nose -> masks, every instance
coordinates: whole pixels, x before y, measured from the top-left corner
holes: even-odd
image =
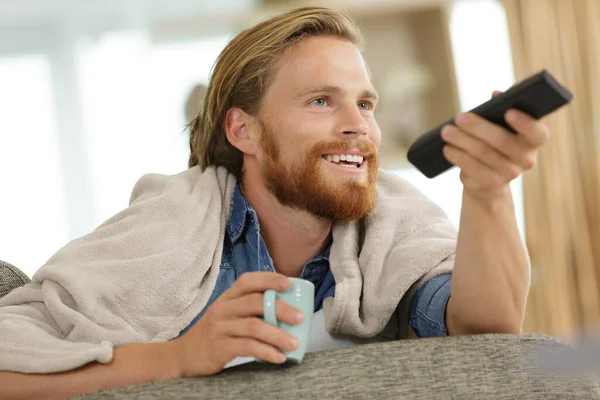
[[[341,127],[340,131],[345,135],[365,135],[368,133],[369,127],[359,109],[355,106],[353,107],[348,107],[343,114],[341,120]]]

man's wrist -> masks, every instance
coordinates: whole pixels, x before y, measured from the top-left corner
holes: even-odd
[[[160,376],[156,378],[160,380],[167,380],[178,379],[184,377],[178,342],[173,340],[158,344],[156,351],[156,357],[163,361]]]
[[[507,206],[512,210],[514,207],[514,203],[510,186],[506,185],[505,187],[499,189],[486,191],[480,190],[468,190],[466,187],[463,191],[463,205],[474,206],[493,213],[501,210],[505,210]]]

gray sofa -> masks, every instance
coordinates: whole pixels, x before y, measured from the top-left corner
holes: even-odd
[[[545,335],[526,334],[522,335],[478,335],[442,338],[398,341],[363,345],[339,350],[307,354],[302,365],[285,367],[253,363],[231,368],[213,377],[177,380],[122,388],[76,398],[82,399],[255,399],[275,398],[288,399],[570,399],[600,399],[600,377],[587,373],[567,375],[552,373],[535,366],[539,353],[569,348],[567,344]],[[0,261],[0,298],[10,290],[27,282],[28,278],[20,270]]]

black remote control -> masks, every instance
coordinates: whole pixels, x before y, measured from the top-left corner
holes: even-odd
[[[545,70],[524,80],[513,86],[505,92],[494,97],[470,111],[514,133],[513,129],[506,123],[504,116],[507,110],[513,108],[524,112],[534,118],[539,119],[548,114],[569,103],[573,96],[567,89],[562,86]],[[426,133],[416,140],[409,149],[407,156],[409,161],[428,178],[432,178],[452,168],[453,164],[447,161],[443,154],[443,148],[446,144],[441,137],[441,129],[446,125],[455,123],[453,118]]]

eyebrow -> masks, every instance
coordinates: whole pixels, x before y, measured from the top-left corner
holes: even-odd
[[[295,96],[293,97],[297,99],[304,97],[308,95],[320,93],[325,93],[340,94],[344,92],[342,88],[338,86],[328,85],[321,85],[304,90]],[[366,89],[361,91],[358,98],[367,98],[377,100],[379,96],[374,90],[370,89]]]

